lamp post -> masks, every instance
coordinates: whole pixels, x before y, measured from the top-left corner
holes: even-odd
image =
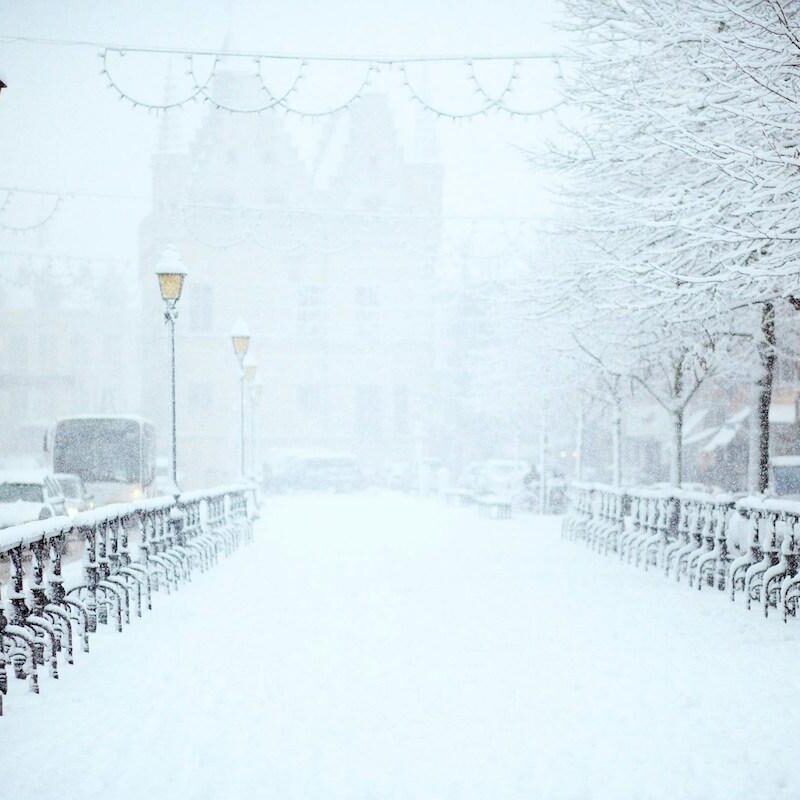
[[[263,395],[264,385],[262,379],[258,379],[253,381],[250,387],[251,401],[250,423],[251,439],[250,449],[251,455],[251,469],[253,477],[257,479],[259,467],[258,428],[258,416]]]
[[[175,347],[175,323],[178,316],[177,305],[180,298],[186,273],[179,269],[182,265],[177,251],[172,246],[165,250],[159,263],[159,269],[156,274],[158,279],[161,296],[165,304],[164,320],[170,327],[171,396],[171,428],[172,450],[172,475],[173,489],[177,495],[179,489],[177,479],[177,445],[176,422],[176,370]]]
[[[257,362],[253,357],[251,352],[248,352],[243,361],[243,386],[245,389],[248,387],[252,388],[257,370]],[[243,398],[242,407],[243,416],[242,420],[242,474],[246,474],[245,440],[246,420],[246,405]],[[252,413],[252,394],[251,396],[251,415]]]
[[[234,353],[238,360],[240,369],[240,467],[241,477],[245,476],[245,383],[246,377],[245,360],[250,344],[250,336],[249,331],[245,323],[240,320],[234,326],[231,337]]]

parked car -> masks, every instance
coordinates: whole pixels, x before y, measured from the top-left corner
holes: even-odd
[[[84,484],[79,476],[71,474],[57,473],[54,476],[60,487],[65,500],[66,511],[68,515],[73,516],[78,513],[95,507],[93,499],[86,491]]]
[[[363,488],[365,484],[364,477],[355,458],[347,455],[333,455],[318,455],[294,459],[288,471],[287,482],[290,488],[296,490],[327,491],[352,491]]]
[[[514,496],[523,492],[525,488],[525,479],[531,471],[530,464],[523,460],[499,459],[491,459],[485,462],[481,474],[480,485],[484,492],[498,494]]]
[[[385,473],[385,481],[388,488],[395,490],[410,491],[413,486],[413,473],[412,466],[407,462],[400,461],[396,462],[391,462],[387,467]]]
[[[53,475],[42,470],[10,471],[0,472],[0,528],[5,528],[22,523],[66,514],[65,500],[61,488]]]
[[[470,462],[463,470],[459,478],[458,485],[462,490],[474,493],[479,493],[483,491],[485,462]]]

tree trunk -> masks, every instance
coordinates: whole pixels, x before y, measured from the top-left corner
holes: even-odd
[[[677,406],[683,401],[685,352],[681,352],[674,362],[674,371],[672,393],[676,408],[671,412],[673,432],[672,455],[670,470],[670,483],[673,487],[680,488],[683,476],[683,443],[682,439],[685,405]]]
[[[748,399],[751,410],[748,420],[748,456],[746,488],[749,493],[754,494],[758,492],[759,469],[759,447],[760,431],[759,420],[757,411],[759,390],[757,386],[753,384],[750,388],[750,395]]]
[[[758,445],[758,475],[757,488],[759,493],[763,493],[767,490],[769,483],[769,457],[770,445],[769,410],[771,406],[776,357],[775,350],[775,314],[773,302],[767,302],[762,305],[761,338],[758,348],[758,353],[762,368],[762,375],[757,384],[758,388],[758,424],[759,428]]]
[[[547,513],[547,484],[545,475],[547,447],[547,413],[543,409],[541,418],[539,465],[540,480],[539,485],[539,513]]]
[[[682,448],[683,444],[682,440],[683,434],[684,408],[672,412],[673,442],[673,449],[670,474],[670,483],[673,487],[680,488],[683,477],[683,452]]]
[[[584,403],[582,398],[579,402],[576,431],[575,452],[575,480],[580,482],[583,478],[583,451],[584,429]]]
[[[622,417],[621,402],[618,398],[614,398],[614,402],[612,422],[612,485],[616,486],[620,486],[622,482]]]

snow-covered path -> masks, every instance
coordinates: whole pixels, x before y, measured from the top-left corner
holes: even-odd
[[[5,719],[0,720],[0,797],[122,800],[220,800],[456,799],[647,798],[721,800],[800,797],[796,739],[800,724],[800,625],[765,621],[713,593],[700,594],[561,541],[555,519],[486,520],[471,511],[389,495],[290,497],[268,500],[256,541],[170,597],[156,596],[155,610],[119,635],[104,631],[57,684],[46,679],[38,699],[13,682]]]

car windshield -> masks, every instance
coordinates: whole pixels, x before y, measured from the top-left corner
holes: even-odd
[[[776,466],[774,469],[774,487],[776,495],[796,495],[800,494],[800,466]]]
[[[500,476],[507,476],[520,473],[521,469],[519,465],[512,465],[494,465],[491,470],[496,474]]]
[[[78,479],[74,478],[58,478],[58,483],[65,497],[72,499],[79,499],[81,495],[80,487]]]
[[[334,459],[310,459],[303,462],[302,467],[305,471],[314,472],[320,472],[346,470],[352,470],[355,466],[352,461],[345,459]]]
[[[0,484],[0,503],[21,502],[43,502],[43,489],[41,484],[31,483],[21,483],[5,482]]]

